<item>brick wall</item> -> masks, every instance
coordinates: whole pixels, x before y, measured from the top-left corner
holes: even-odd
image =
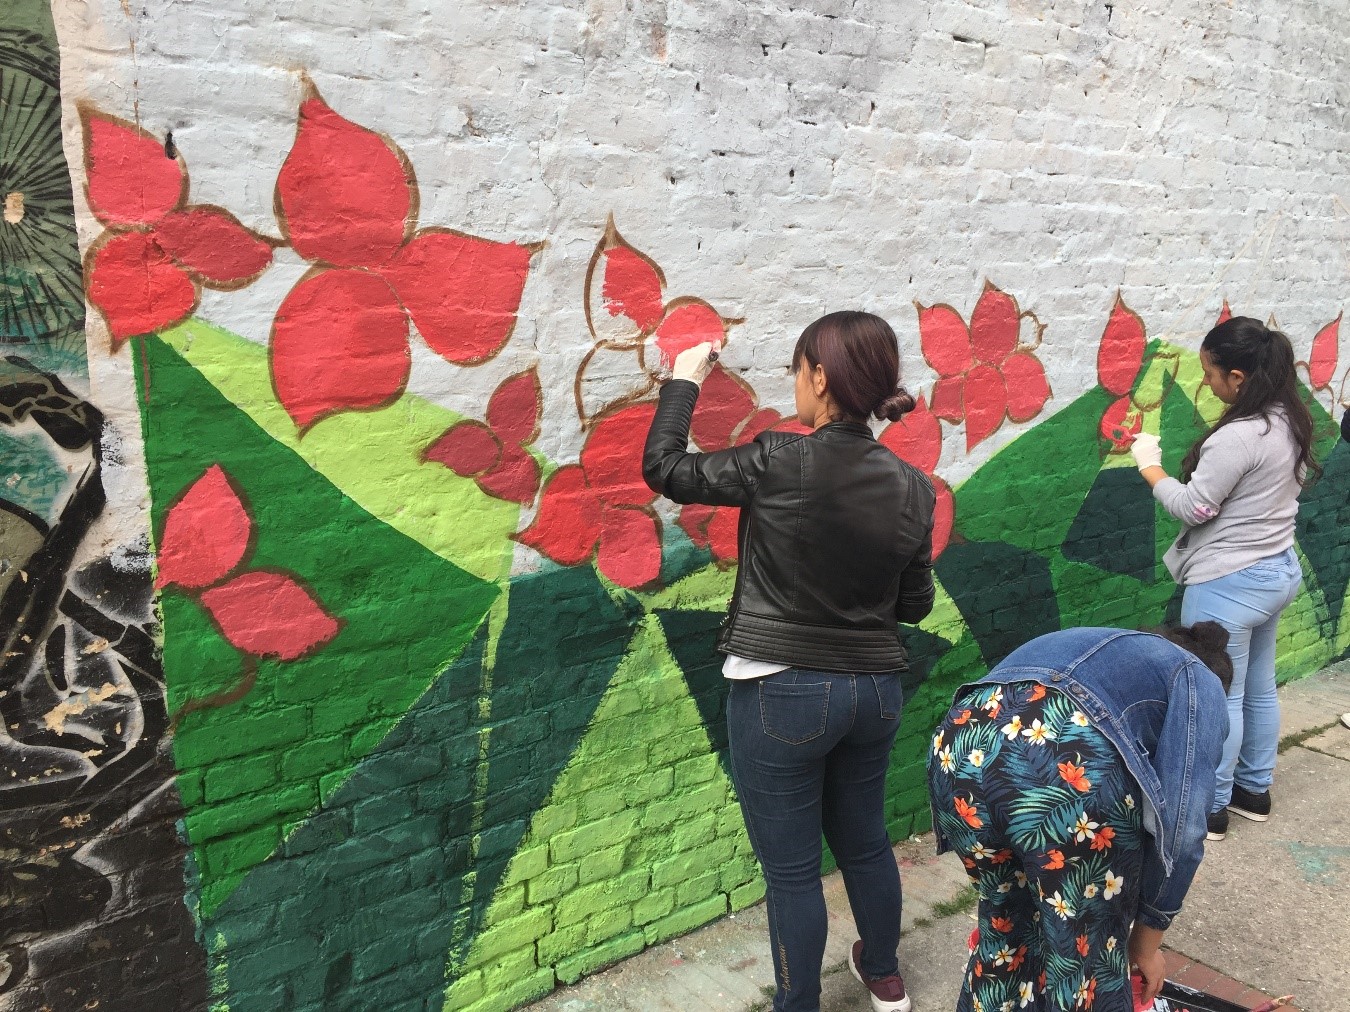
[[[0,1008],[504,1010],[763,895],[727,774],[721,674],[711,643],[735,575],[734,514],[654,501],[634,472],[661,361],[698,339],[728,341],[696,415],[694,442],[712,451],[789,421],[791,342],[822,311],[861,306],[893,322],[920,409],[878,436],[934,478],[941,504],[938,607],[906,637],[914,666],[889,788],[888,823],[896,838],[927,827],[923,752],[952,689],[1037,632],[1074,624],[1146,625],[1176,612],[1179,595],[1159,560],[1177,528],[1154,507],[1122,447],[1133,431],[1160,433],[1170,469],[1218,412],[1193,353],[1221,312],[1274,318],[1293,339],[1316,418],[1328,424],[1349,392],[1344,350],[1346,4],[814,3],[794,5],[652,1],[402,6],[17,0],[0,19],[0,82],[12,151],[3,182],[0,554],[2,889],[16,916],[0,928]],[[1327,477],[1305,495],[1298,532],[1307,585],[1281,623],[1281,677],[1301,675],[1350,650],[1346,485],[1350,451],[1323,423]]]

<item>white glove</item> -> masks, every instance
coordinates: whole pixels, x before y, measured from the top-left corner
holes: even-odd
[[[1140,433],[1135,437],[1130,449],[1137,466],[1141,470],[1151,466],[1162,466],[1162,454],[1159,437],[1146,433]]]
[[[720,341],[717,346],[710,342],[703,342],[679,353],[673,362],[672,378],[692,381],[700,385],[712,369],[720,349]]]

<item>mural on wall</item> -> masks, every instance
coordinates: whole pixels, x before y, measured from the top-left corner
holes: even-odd
[[[172,758],[149,561],[143,552],[92,533],[107,511],[104,465],[120,461],[120,437],[86,396],[85,308],[70,175],[62,145],[59,56],[47,0],[13,0],[0,15],[0,344],[0,718],[0,1010],[93,1008],[115,993],[142,1007],[190,1007],[206,1000],[206,963],[183,898],[185,848],[174,826],[180,807]]]
[[[306,79],[274,193],[275,237],[245,228],[230,209],[191,203],[186,154],[173,142],[92,104],[80,107],[89,207],[102,230],[72,274],[112,336],[96,353],[130,361],[143,443],[155,569],[77,554],[103,507],[104,419],[45,359],[10,357],[0,379],[0,423],[43,451],[24,458],[22,496],[0,502],[0,629],[11,629],[0,666],[2,893],[22,916],[0,936],[0,1008],[73,1008],[127,994],[124,967],[146,965],[144,1007],[249,1010],[319,1008],[502,1010],[758,899],[763,893],[727,772],[724,688],[712,642],[735,579],[737,510],[689,505],[667,513],[641,479],[639,458],[660,376],[681,349],[733,335],[742,323],[686,289],[609,219],[575,288],[589,333],[564,420],[546,417],[538,363],[523,361],[482,397],[481,418],[459,414],[408,391],[415,339],[453,366],[470,370],[507,351],[541,243],[479,237],[423,223],[414,166],[394,139],[343,117]],[[910,654],[907,714],[890,773],[886,821],[896,838],[927,827],[924,753],[953,690],[1034,634],[1072,624],[1149,625],[1176,611],[1179,596],[1160,559],[1175,530],[1129,462],[1128,442],[1141,431],[1160,433],[1169,469],[1218,413],[1193,352],[1155,336],[1119,294],[1103,301],[1095,385],[1078,395],[1052,392],[1042,363],[1074,343],[993,281],[892,321],[937,373],[913,412],[879,431],[880,442],[928,474],[939,494],[934,543],[939,591],[934,613],[903,635]],[[1309,580],[1282,623],[1282,673],[1305,671],[1350,651],[1350,550],[1345,545],[1350,448],[1323,429],[1327,477],[1305,494],[1298,539]],[[712,451],[795,426],[723,360],[706,380],[692,424],[692,443]],[[287,246],[309,266],[281,300],[264,346],[197,316],[202,288],[230,290],[258,281]],[[1314,335],[1303,369],[1314,414],[1324,424],[1344,388],[1337,318]],[[969,454],[1009,423],[1025,426],[953,488],[941,477],[944,431],[961,430]],[[46,335],[81,327],[52,282],[22,282]],[[582,434],[575,455],[550,460],[540,436],[551,425]],[[35,323],[4,338],[39,350]]]

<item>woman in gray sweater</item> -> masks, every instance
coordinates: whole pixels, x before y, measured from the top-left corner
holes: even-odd
[[[1227,407],[1216,424],[1185,454],[1179,481],[1164,471],[1157,436],[1140,435],[1131,447],[1136,463],[1156,498],[1185,527],[1163,559],[1175,579],[1184,586],[1181,623],[1215,620],[1229,630],[1234,676],[1228,698],[1229,730],[1208,823],[1209,840],[1223,840],[1231,812],[1257,822],[1267,821],[1271,808],[1270,792],[1279,736],[1279,712],[1275,681],[1276,630],[1280,614],[1296,597],[1303,576],[1293,545],[1299,492],[1310,476],[1321,472],[1312,454],[1313,421],[1299,394],[1292,347],[1287,337],[1252,318],[1234,317],[1211,329],[1200,346],[1205,383]]]

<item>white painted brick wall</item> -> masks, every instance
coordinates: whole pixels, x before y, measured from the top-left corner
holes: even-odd
[[[933,377],[919,356],[914,302],[950,302],[967,315],[987,277],[1047,323],[1041,355],[1056,394],[1049,412],[1094,382],[1096,344],[1117,288],[1157,333],[1197,340],[1226,295],[1237,311],[1276,316],[1304,353],[1315,329],[1341,311],[1347,280],[1346,164],[1350,143],[1346,0],[1115,3],[671,0],[338,3],[316,0],[58,0],[70,159],[80,165],[76,100],[172,133],[190,166],[193,201],[220,203],[253,228],[273,234],[272,185],[293,138],[302,70],[342,116],[391,135],[412,158],[421,188],[421,221],[499,239],[548,240],[530,275],[513,344],[488,366],[461,370],[420,349],[414,363],[413,391],[477,416],[496,382],[537,358],[548,394],[542,450],[556,460],[572,460],[581,439],[571,401],[572,375],[589,346],[581,297],[586,265],[610,211],[626,237],[663,265],[672,295],[693,294],[748,322],[734,330],[725,361],[745,371],[767,405],[788,406],[784,361],[799,329],[821,311],[858,305],[887,315],[901,336],[910,387],[927,390]],[[262,282],[237,293],[206,293],[201,314],[256,341],[265,341],[273,311],[305,266],[284,251]],[[94,343],[92,361],[96,396],[127,434],[137,433],[128,359]],[[941,472],[955,483],[1019,431],[1010,423],[967,458],[960,432],[951,429]],[[144,522],[121,509],[124,535]],[[99,232],[84,212],[82,242]]]

